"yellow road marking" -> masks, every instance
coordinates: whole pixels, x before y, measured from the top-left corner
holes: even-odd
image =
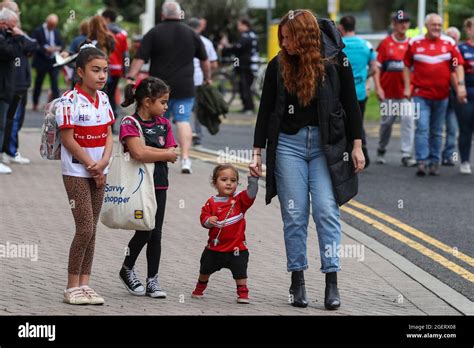
[[[407,237],[385,225],[353,209],[343,205],[340,209],[348,213],[369,224],[384,233],[416,250],[426,256],[469,281],[474,283],[474,274],[449,260],[437,253],[417,242]]]
[[[433,238],[417,229],[410,226],[397,219],[394,218],[377,210],[358,202],[351,200],[348,204],[367,212],[391,224],[412,235],[413,235],[445,252],[450,254],[468,264],[472,267],[474,267],[474,259],[471,257],[459,251],[457,251],[453,248]]]

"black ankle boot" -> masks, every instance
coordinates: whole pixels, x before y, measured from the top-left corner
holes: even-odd
[[[334,310],[340,307],[341,304],[339,292],[337,286],[337,272],[332,272],[330,273],[326,273],[326,280],[325,297],[324,304],[326,309],[330,310]]]
[[[304,271],[296,271],[292,272],[291,280],[291,284],[289,292],[293,296],[291,304],[296,307],[307,307],[308,303],[307,302],[305,287],[304,275]]]

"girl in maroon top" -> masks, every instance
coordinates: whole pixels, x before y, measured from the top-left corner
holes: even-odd
[[[125,100],[121,105],[126,107],[136,102],[136,112],[132,115],[140,124],[145,140],[145,146],[140,140],[140,131],[134,121],[129,118],[124,119],[120,128],[120,141],[133,159],[143,162],[155,164],[154,175],[154,180],[157,209],[155,219],[155,228],[150,231],[137,231],[128,244],[128,252],[120,272],[120,278],[129,292],[134,295],[145,295],[156,298],[165,298],[166,294],[161,287],[158,280],[158,271],[161,253],[161,239],[166,200],[166,194],[168,186],[168,169],[167,162],[175,162],[177,157],[174,148],[177,146],[174,139],[170,123],[163,116],[167,109],[167,104],[169,97],[169,87],[160,79],[153,77],[149,77],[143,80],[138,81],[133,85],[127,85],[125,92]],[[148,274],[145,288],[134,272],[134,267],[137,257],[146,243],[147,245],[147,258]]]

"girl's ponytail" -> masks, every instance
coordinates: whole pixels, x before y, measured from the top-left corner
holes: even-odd
[[[165,94],[170,93],[170,89],[168,85],[160,79],[155,77],[148,77],[142,80],[138,80],[135,84],[128,84],[125,89],[125,99],[121,105],[122,107],[126,107],[136,102],[137,109],[141,106],[144,99],[149,98],[154,101],[159,98]]]
[[[123,107],[127,107],[131,105],[135,102],[135,95],[134,86],[133,84],[129,84],[125,87],[124,96],[125,100],[122,102],[121,106]]]

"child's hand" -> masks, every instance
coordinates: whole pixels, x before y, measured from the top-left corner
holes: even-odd
[[[106,182],[106,176],[104,174],[100,174],[96,176],[94,176],[94,179],[96,184],[96,188],[100,189],[104,187]]]
[[[102,174],[105,169],[108,166],[109,162],[102,159],[92,164],[94,165],[91,165],[86,168],[90,174],[94,176]]]
[[[175,163],[177,159],[177,155],[174,148],[170,148],[166,149],[168,150],[168,161],[174,163]]]
[[[207,221],[209,224],[215,227],[217,225],[218,217],[216,216],[211,216]]]

